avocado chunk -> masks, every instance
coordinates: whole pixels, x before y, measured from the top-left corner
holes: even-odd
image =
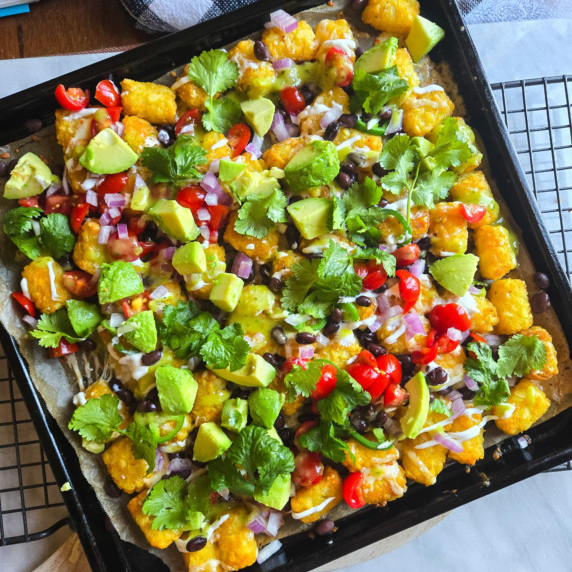
[[[197,435],[193,451],[193,460],[200,462],[207,462],[213,460],[221,455],[229,448],[232,442],[220,427],[215,422],[207,422],[200,425]]]
[[[178,248],[175,253],[172,260],[172,264],[176,271],[182,274],[203,273],[207,268],[206,258],[204,250],[200,244],[196,242],[190,242]]]
[[[237,177],[243,172],[247,165],[240,163],[234,162],[226,159],[222,159],[219,164],[219,180],[224,183],[227,183],[233,180]]]
[[[103,316],[100,311],[98,306],[81,300],[70,299],[66,303],[69,320],[76,334],[81,338],[89,336],[103,320]]]
[[[247,424],[248,420],[248,403],[245,399],[236,398],[225,401],[223,407],[221,417],[221,426],[236,433],[240,432]]]
[[[304,238],[311,240],[328,233],[330,231],[329,226],[333,209],[333,204],[331,200],[327,198],[306,198],[288,205],[287,210],[292,218],[297,229]]]
[[[136,187],[133,192],[129,206],[130,209],[135,211],[144,212],[148,210],[153,202],[150,191],[148,186],[144,182]]]
[[[148,353],[155,350],[157,343],[157,328],[152,310],[147,310],[138,313],[128,319],[120,326],[119,330],[123,329],[128,330],[122,335],[130,344],[144,353]]]
[[[286,166],[284,170],[286,181],[292,190],[303,190],[328,184],[338,175],[340,168],[339,159],[335,145],[330,141],[326,141],[314,140],[299,151],[294,156]]]
[[[86,149],[79,159],[79,163],[84,167],[90,171],[97,174],[113,174],[122,172],[128,169],[136,163],[138,156],[124,140],[119,137],[112,129],[106,128],[93,137],[88,144]]]
[[[284,395],[270,388],[259,388],[248,396],[248,405],[251,416],[255,424],[265,427],[269,429],[273,427],[275,421],[279,414],[284,402]]]
[[[355,62],[355,69],[356,73],[359,69],[372,74],[388,68],[394,65],[396,52],[398,47],[398,41],[396,37],[392,37],[374,46],[362,54]]]
[[[186,243],[196,239],[199,234],[199,230],[194,220],[191,210],[181,205],[175,200],[161,200],[156,203],[149,209],[148,214],[158,225],[165,233],[179,241]]]
[[[417,15],[413,22],[408,35],[405,41],[406,46],[415,62],[418,62],[424,56],[440,41],[444,38],[445,32],[441,27],[421,16]]]
[[[403,386],[409,392],[409,403],[405,414],[400,420],[401,429],[406,437],[413,439],[419,434],[425,423],[429,412],[430,394],[424,374],[420,371]]]
[[[110,303],[132,296],[142,293],[144,289],[140,276],[130,262],[118,261],[109,264],[105,263],[101,265],[101,271],[98,286],[98,296],[100,304],[105,304]]]
[[[239,176],[234,179],[230,185],[231,190],[236,197],[240,202],[244,201],[247,197],[254,195],[270,195],[275,191],[281,189],[280,184],[276,178],[270,175],[269,171],[258,172],[251,169],[245,169]]]
[[[59,178],[53,175],[49,167],[34,153],[28,152],[21,157],[12,171],[4,189],[4,198],[9,199],[20,199],[39,195],[53,183],[59,183]]]
[[[443,287],[457,296],[461,297],[465,295],[473,281],[479,260],[478,257],[472,254],[456,254],[436,261],[430,266],[429,271],[435,280]]]
[[[275,106],[273,102],[266,98],[262,97],[257,99],[249,99],[241,102],[240,105],[245,118],[259,136],[262,137],[270,130],[274,116],[275,110]]]
[[[157,368],[155,372],[155,377],[156,385],[162,410],[169,413],[176,414],[185,414],[190,412],[195,402],[198,386],[198,384],[189,370],[177,368],[171,365],[162,365]]]
[[[274,480],[269,490],[265,493],[261,491],[255,491],[253,495],[255,500],[271,508],[278,510],[282,510],[290,498],[291,488],[291,477],[287,474],[280,474]]]
[[[276,375],[276,371],[274,367],[265,360],[261,355],[249,353],[247,357],[245,366],[235,371],[230,371],[228,368],[224,369],[212,369],[213,372],[222,378],[242,386],[253,387],[266,387],[272,382]]]
[[[238,302],[244,286],[244,282],[237,275],[230,273],[221,273],[214,280],[212,289],[209,296],[209,300],[219,308],[225,311],[230,312],[234,310]]]

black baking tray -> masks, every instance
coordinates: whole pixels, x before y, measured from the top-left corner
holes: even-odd
[[[380,509],[371,507],[338,521],[338,531],[330,538],[311,538],[304,533],[283,540],[283,548],[262,565],[251,566],[252,571],[307,571],[521,480],[572,459],[572,410],[568,410],[528,431],[532,443],[523,450],[516,437],[509,437],[500,444],[501,457],[488,448],[484,459],[469,471],[459,463],[446,467],[432,488],[413,483],[405,496]],[[432,52],[432,59],[449,63],[466,108],[468,122],[478,130],[488,155],[490,171],[516,222],[524,232],[523,240],[539,270],[549,275],[551,282],[549,293],[570,345],[572,341],[572,291],[566,275],[560,264],[500,115],[480,62],[455,0],[432,0],[423,2],[423,14],[447,30],[445,38]],[[24,126],[28,119],[41,119],[45,126],[52,123],[56,105],[53,93],[58,83],[93,89],[98,81],[107,77],[151,80],[184,63],[204,49],[219,47],[262,28],[270,12],[280,7],[292,14],[324,3],[316,0],[288,1],[262,0],[240,10],[157,40],[119,55],[0,100],[0,145],[28,135]],[[0,337],[58,483],[70,482],[71,490],[63,494],[73,525],[81,540],[92,569],[97,572],[164,571],[166,566],[153,555],[119,539],[102,509],[93,490],[82,474],[73,449],[47,410],[29,375],[27,367],[14,341],[2,327]]]

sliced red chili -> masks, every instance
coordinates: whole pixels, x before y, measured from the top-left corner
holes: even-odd
[[[424,347],[419,350],[413,351],[411,355],[411,359],[413,363],[417,364],[421,364],[425,365],[433,361],[437,357],[438,353],[438,348],[436,344],[435,344],[430,347]]]
[[[23,207],[38,207],[39,205],[39,200],[38,196],[33,196],[35,197],[29,197],[21,199],[18,200],[19,205]]]
[[[57,358],[76,353],[79,349],[78,345],[73,343],[69,343],[65,338],[61,338],[59,343],[56,348],[49,348],[49,358]]]
[[[110,80],[106,79],[99,82],[96,87],[95,98],[101,103],[107,107],[116,107],[120,105],[121,101],[120,92],[114,83]]]
[[[77,234],[79,233],[81,226],[88,213],[90,209],[90,205],[86,203],[82,203],[71,208],[70,221],[73,231]]]
[[[229,145],[233,151],[232,157],[236,157],[242,153],[250,141],[251,133],[251,129],[245,124],[241,123],[235,125],[229,130],[227,138],[228,138]]]
[[[403,313],[406,314],[415,304],[419,298],[421,288],[419,279],[408,271],[404,270],[398,270],[396,273],[400,280],[399,285],[399,289],[400,295],[404,302]]]
[[[110,119],[112,123],[116,123],[120,120],[120,116],[123,109],[123,107],[117,106],[113,107],[108,107],[106,110]]]
[[[344,480],[343,487],[343,497],[346,503],[351,508],[356,509],[365,505],[361,485],[365,475],[358,471],[351,474]]]
[[[470,335],[471,338],[473,338],[473,340],[479,343],[481,343],[488,344],[485,338],[477,333],[471,332]]]
[[[306,369],[306,365],[308,361],[308,359],[297,357],[292,358],[288,358],[282,366],[282,372],[285,374],[289,373],[293,368],[296,365],[300,366],[302,369]]]
[[[59,84],[56,89],[55,94],[56,99],[63,108],[69,111],[75,112],[85,108],[89,102],[89,92],[78,88],[70,88],[66,90],[63,84]]]
[[[11,296],[30,316],[35,317],[37,312],[34,303],[26,296],[22,293],[18,292],[12,292]]]

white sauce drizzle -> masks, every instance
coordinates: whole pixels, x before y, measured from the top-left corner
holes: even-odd
[[[336,497],[329,497],[318,505],[301,512],[292,512],[292,518],[299,520],[306,517],[321,511],[327,507]]]

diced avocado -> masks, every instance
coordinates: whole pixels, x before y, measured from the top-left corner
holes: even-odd
[[[234,179],[230,185],[231,190],[239,201],[244,201],[247,197],[258,194],[263,195],[269,195],[276,190],[280,190],[280,185],[277,179],[270,175],[269,171],[258,172],[251,169],[245,169],[239,176]]]
[[[140,276],[130,262],[118,261],[109,264],[105,263],[101,265],[101,271],[98,286],[98,296],[100,304],[105,304],[110,303],[132,296],[142,293],[144,289]]]
[[[221,426],[236,433],[240,432],[247,424],[248,420],[248,403],[245,399],[235,398],[226,401],[223,406],[221,417]]]
[[[478,257],[472,254],[456,254],[436,261],[430,266],[429,271],[433,277],[441,286],[459,297],[464,296],[473,282],[479,259]]]
[[[361,55],[355,62],[355,71],[361,69],[368,73],[375,73],[388,68],[394,65],[396,52],[398,47],[398,41],[396,37],[392,37],[374,46]]]
[[[198,384],[189,370],[177,368],[171,365],[164,365],[157,368],[155,372],[155,379],[162,410],[169,413],[176,414],[185,414],[190,412],[195,402],[198,386]]]
[[[217,276],[213,282],[213,286],[208,299],[219,308],[225,311],[229,312],[233,311],[238,303],[244,284],[243,280],[234,274],[230,273],[222,273]]]
[[[79,337],[86,337],[90,335],[103,320],[103,316],[100,311],[98,306],[81,300],[70,299],[66,303],[68,312],[68,316],[74,330]]]
[[[222,378],[242,386],[253,387],[267,387],[274,379],[276,375],[276,371],[274,367],[265,360],[261,355],[249,353],[247,357],[245,366],[235,371],[230,371],[228,368],[224,369],[212,369],[213,372]]]
[[[265,493],[261,491],[255,491],[253,496],[255,500],[263,504],[264,505],[277,510],[282,510],[290,498],[291,488],[291,478],[289,474],[281,474],[276,477],[269,490]]]
[[[229,448],[232,442],[220,427],[215,422],[207,422],[200,425],[194,446],[193,453],[193,460],[200,462],[207,462],[213,460],[221,455]]]
[[[441,27],[421,16],[417,15],[413,22],[408,35],[405,41],[406,46],[415,62],[418,62],[424,56],[440,41],[444,38],[445,32]]]
[[[127,342],[144,353],[148,353],[155,350],[157,343],[157,330],[154,315],[152,310],[146,310],[136,314],[125,321],[120,327],[128,330],[122,335]],[[133,326],[135,329],[128,329]]]
[[[146,184],[142,184],[134,189],[131,200],[129,206],[131,210],[143,212],[149,209],[153,202],[151,196],[150,190]]]
[[[294,190],[303,190],[328,184],[338,175],[340,169],[340,165],[337,151],[335,145],[330,141],[326,141],[314,140],[297,152],[284,169],[285,176],[287,184]]]
[[[304,238],[311,240],[329,232],[329,225],[331,218],[333,208],[333,204],[331,200],[327,198],[306,198],[288,205],[287,210],[292,218],[297,229]]]
[[[206,258],[204,250],[200,244],[196,242],[190,242],[178,248],[175,253],[172,260],[172,264],[176,271],[182,274],[202,273],[207,270]]]
[[[244,115],[248,122],[254,129],[257,134],[262,138],[270,129],[274,116],[275,110],[275,106],[273,102],[266,98],[262,97],[257,99],[248,99],[240,103],[241,108]]]
[[[233,180],[243,172],[246,167],[246,165],[242,163],[239,163],[224,159],[222,159],[219,164],[219,180],[224,183],[227,183]]]
[[[125,141],[110,128],[106,128],[93,137],[88,144],[86,149],[79,159],[80,164],[91,172],[99,174],[113,174],[122,172],[128,169],[136,163],[138,156]]]
[[[193,215],[190,209],[182,206],[175,200],[161,200],[156,203],[149,209],[148,214],[166,234],[182,242],[189,242],[197,238],[199,234],[199,230],[194,220]]]
[[[82,447],[91,453],[96,454],[101,454],[105,449],[105,444],[94,441],[90,441],[86,439],[82,439]]]
[[[413,439],[419,434],[425,423],[429,412],[430,394],[424,374],[420,371],[403,386],[409,394],[409,403],[405,414],[400,420],[401,429],[406,437]]]
[[[35,196],[40,194],[53,183],[59,182],[59,178],[53,175],[49,167],[34,153],[28,152],[21,157],[12,171],[4,189],[4,198],[9,199],[20,199]]]
[[[251,416],[255,424],[265,427],[269,429],[273,427],[275,421],[279,414],[284,402],[284,395],[270,388],[259,388],[248,396],[248,405]]]

